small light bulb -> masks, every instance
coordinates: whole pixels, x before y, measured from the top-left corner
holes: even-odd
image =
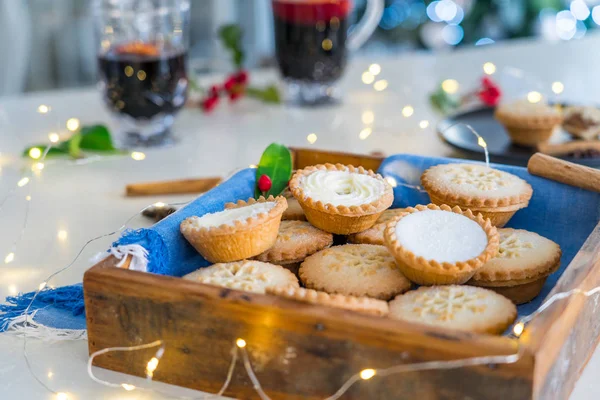
[[[13,295],[18,293],[18,289],[17,289],[16,285],[12,284],[8,286],[8,289],[11,294],[13,294]]]
[[[423,120],[419,122],[419,127],[422,129],[427,129],[425,128],[429,127],[429,121],[427,120]]]
[[[147,364],[146,371],[146,375],[150,377],[154,376],[153,375],[153,373],[156,369],[158,365],[159,361],[156,357],[152,357],[148,363]]]
[[[67,120],[66,125],[66,126],[68,130],[73,132],[77,130],[79,128],[80,124],[80,123],[79,119],[75,118],[71,118]]]
[[[375,82],[373,86],[376,91],[381,91],[385,90],[388,86],[388,81],[386,80],[380,80],[376,82]]]
[[[133,391],[136,387],[134,385],[126,384],[125,383],[121,385],[126,391]]]
[[[542,94],[536,91],[532,91],[527,94],[527,100],[531,103],[539,103],[542,99]]]
[[[374,121],[375,117],[373,112],[371,111],[366,111],[362,113],[362,117],[361,118],[363,123],[366,124],[372,124]]]
[[[486,148],[487,146],[487,144],[483,138],[484,137],[478,137],[478,145],[482,147],[482,148]]]
[[[246,347],[246,341],[244,339],[238,338],[236,341],[236,343],[237,347],[242,348]]]
[[[459,88],[459,84],[456,80],[452,79],[447,79],[442,82],[442,88],[445,92],[449,94],[456,94]]]
[[[40,284],[38,288],[40,291],[44,289],[46,287],[47,283],[48,282],[44,282],[40,283]]]
[[[145,160],[146,156],[143,152],[139,152],[135,151],[131,153],[131,158],[137,161]]]
[[[362,75],[362,82],[366,84],[371,84],[374,82],[375,78],[375,77],[371,72],[367,71],[365,71]]]
[[[408,105],[402,109],[402,115],[407,118],[413,115],[414,113],[414,109],[412,106]]]
[[[396,182],[395,178],[391,177],[386,177],[385,180],[393,187],[397,187],[397,180]]]
[[[52,378],[54,374],[53,373],[52,371],[49,371],[47,375],[48,378]]]
[[[154,207],[159,208],[165,207],[167,205],[163,202],[157,202],[153,204]]]
[[[257,167],[258,166],[254,164],[250,164],[249,167],[249,168],[256,169]]]
[[[56,394],[56,400],[69,400],[69,398],[67,394],[63,392],[60,392]]]
[[[381,66],[378,64],[374,63],[369,66],[368,70],[373,76],[377,76],[381,71]]]
[[[311,133],[307,136],[307,140],[310,144],[314,144],[317,140],[317,135],[315,133]]]
[[[376,370],[372,369],[365,369],[361,371],[360,374],[361,379],[366,380],[370,379],[374,376],[376,375]]]
[[[372,129],[370,128],[364,128],[359,134],[359,138],[362,140],[364,140],[368,138],[371,134],[372,133]]]
[[[496,71],[496,67],[493,63],[489,62],[487,62],[483,64],[483,70],[485,74],[490,75],[494,74]]]
[[[32,196],[28,195],[25,197],[26,201],[31,201],[31,197]]]
[[[66,240],[68,236],[68,234],[66,230],[59,230],[57,234],[58,239],[62,241]]]
[[[513,326],[513,332],[516,337],[521,337],[519,336],[523,333],[524,329],[525,326],[523,322],[520,322]]]
[[[14,252],[10,252],[5,258],[4,260],[5,264],[8,264],[15,260],[15,256]]]
[[[60,138],[58,134],[54,132],[52,132],[48,134],[50,142],[55,143],[57,143],[58,142]]]
[[[552,83],[552,91],[556,94],[561,94],[564,90],[564,84],[561,82],[557,81]]]
[[[45,165],[43,164],[45,163],[39,162],[32,165],[31,170],[34,172],[38,172],[44,169]]]
[[[49,112],[50,111],[50,107],[46,105],[42,104],[43,105],[38,106],[37,111],[41,114],[45,114]]]
[[[17,185],[18,187],[22,187],[26,186],[29,182],[29,178],[27,177],[25,177],[18,181]]]
[[[39,159],[42,155],[42,151],[40,148],[34,147],[29,150],[28,155],[33,159]]]

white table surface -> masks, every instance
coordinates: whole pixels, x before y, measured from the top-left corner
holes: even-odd
[[[560,98],[599,103],[600,81],[598,77],[600,36],[567,43],[514,42],[441,54],[408,54],[392,58],[353,59],[344,80],[347,95],[343,105],[329,108],[307,109],[267,106],[247,99],[234,105],[223,104],[210,116],[189,108],[181,113],[174,126],[179,142],[169,149],[145,150],[146,160],[136,161],[127,156],[99,159],[80,164],[67,160],[47,160],[45,170],[33,177],[30,184],[17,190],[0,211],[0,263],[17,241],[14,262],[0,265],[0,296],[33,290],[53,272],[67,265],[89,238],[113,231],[143,207],[156,201],[173,202],[190,199],[192,196],[165,196],[146,198],[124,198],[124,185],[132,182],[217,175],[257,162],[262,150],[274,140],[288,145],[358,152],[382,151],[388,154],[403,152],[431,155],[453,155],[452,150],[437,139],[433,129],[436,116],[427,106],[427,95],[442,79],[455,78],[466,88],[482,76],[482,63],[491,61],[497,66],[496,79],[500,80],[508,97],[534,90],[551,95],[551,82],[562,81],[566,89]],[[86,373],[87,345],[85,341],[50,343],[30,339],[26,342],[32,370],[27,369],[23,354],[23,339],[7,334],[0,334],[0,397],[4,399],[57,399],[32,378],[31,371],[53,391],[67,393],[69,399],[152,399],[167,398],[155,393],[106,388],[90,380]],[[114,127],[95,88],[80,90],[38,93],[0,100],[0,199],[5,197],[32,165],[18,156],[26,144],[48,141],[48,133],[54,131],[65,134],[65,120],[76,116],[84,124],[102,122]],[[79,282],[93,255],[107,248],[112,238],[105,238],[91,244],[71,267],[48,283],[55,286]],[[596,351],[573,393],[571,400],[600,399],[600,384],[594,379],[600,371],[600,353]],[[390,81],[387,90],[379,93],[361,82],[361,73],[373,62],[381,64],[382,72],[377,78]],[[97,369],[102,378],[118,383],[128,382],[138,386],[147,386],[142,380]],[[29,215],[22,239],[17,239],[24,225],[25,197],[31,194]],[[174,393],[191,393],[161,384],[150,386]],[[359,139],[359,132],[369,125],[373,133],[365,140]],[[407,105],[414,107],[414,115],[407,119],[400,111]],[[50,105],[51,112],[44,115],[35,112],[40,104]],[[314,144],[308,144],[306,137],[313,132],[319,137]],[[431,122],[426,130],[419,127],[421,119]],[[362,119],[373,116],[373,124],[364,124]],[[147,223],[138,217],[131,226]],[[59,231],[65,231],[67,236],[59,237]]]

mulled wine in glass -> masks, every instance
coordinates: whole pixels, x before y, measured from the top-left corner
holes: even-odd
[[[97,0],[96,5],[96,19],[98,23],[100,42],[98,57],[98,66],[104,101],[110,111],[119,121],[124,134],[119,137],[124,146],[154,146],[172,142],[171,129],[176,114],[184,105],[187,97],[188,81],[186,64],[188,43],[187,34],[188,26],[189,0],[142,0],[123,2],[117,2],[110,0]]]
[[[352,0],[272,0],[275,34],[275,42],[277,59],[285,87],[285,97],[288,102],[304,105],[316,105],[336,101],[340,96],[336,85],[343,73],[347,60],[348,52],[359,48],[371,35],[379,23],[383,10],[383,0],[368,0],[366,13],[361,22],[357,25],[352,34],[348,37],[349,19],[352,8]]]

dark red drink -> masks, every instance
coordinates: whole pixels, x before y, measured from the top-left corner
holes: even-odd
[[[150,120],[158,116],[171,116],[184,105],[187,94],[188,81],[185,67],[186,61],[186,53],[175,49],[159,51],[155,46],[136,42],[119,46],[99,56],[98,60],[100,74],[105,86],[104,99],[110,109],[118,113],[126,115],[136,120]]]
[[[307,82],[322,83],[334,82],[341,77],[347,58],[346,42],[348,23],[348,18],[352,5],[350,0],[273,0],[273,6],[276,53],[281,72],[284,78]]]

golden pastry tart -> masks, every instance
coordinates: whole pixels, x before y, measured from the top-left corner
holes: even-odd
[[[295,275],[283,267],[267,263],[251,260],[244,260],[244,261],[225,263],[218,263],[208,267],[202,268],[184,276],[184,279],[191,280],[207,284],[258,293],[265,293],[265,290],[270,287],[299,287],[298,281]]]
[[[384,211],[372,227],[364,231],[347,236],[347,240],[349,243],[360,244],[364,244],[385,245],[384,232],[386,226],[389,221],[406,211],[405,207],[404,208],[390,209]]]
[[[389,318],[469,332],[499,334],[506,330],[515,319],[517,315],[516,306],[508,299],[492,291],[481,288],[466,286],[450,285],[446,286],[423,287],[399,296],[389,303],[390,309]]]
[[[558,109],[543,102],[532,103],[525,100],[520,100],[515,102],[503,104],[497,107],[495,113],[495,117],[506,129],[512,141],[517,144],[525,146],[534,146],[539,143],[548,141],[552,135],[554,129],[562,123],[563,119],[562,113]]]
[[[499,251],[497,256],[488,261],[482,268],[475,273],[469,284],[487,288],[505,296],[517,304],[529,302],[539,294],[548,276],[557,270],[560,266],[561,252],[560,246],[554,242],[535,233],[524,230],[506,228],[498,230],[500,238]]]
[[[379,217],[393,202],[393,189],[381,176],[361,167],[356,168],[352,166],[325,164],[305,168],[296,172],[290,182],[290,189],[293,195],[299,202],[309,222],[320,229],[332,233],[345,235],[363,231],[373,226]]]
[[[284,197],[273,198],[271,195],[267,200],[263,196],[257,200],[251,198],[247,202],[241,200],[236,203],[227,203],[223,211],[206,214],[200,217],[195,216],[185,219],[180,226],[180,231],[192,246],[207,260],[214,263],[236,261],[256,256],[273,246],[276,240],[283,212],[288,207]]]
[[[497,254],[499,243],[497,230],[487,219],[483,219],[481,215],[474,216],[470,210],[463,211],[458,207],[451,208],[446,205],[439,206],[431,204],[427,206],[420,205],[413,208],[407,208],[406,212],[389,222],[384,232],[387,247],[395,258],[400,269],[408,279],[421,285],[440,285],[465,283],[490,259]]]
[[[503,227],[519,209],[527,207],[533,192],[532,187],[524,180],[512,174],[482,165],[474,164],[454,163],[450,164],[442,164],[429,168],[422,174],[421,181],[423,187],[429,195],[432,203],[439,205],[444,204],[469,209],[475,213],[481,213],[484,218],[490,218],[492,224],[498,227]]]

